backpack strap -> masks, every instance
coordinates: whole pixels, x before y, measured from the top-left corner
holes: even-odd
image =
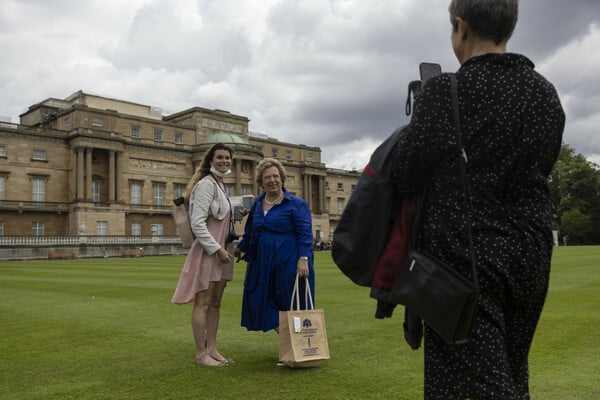
[[[467,181],[467,168],[468,158],[462,142],[462,136],[460,120],[457,81],[456,75],[454,73],[450,74],[449,73],[452,99],[452,106],[453,116],[457,145],[459,149],[459,176],[464,197],[467,204],[467,208],[465,215],[467,230],[469,253],[471,259],[472,275],[472,280],[478,288],[478,280],[476,266],[476,262],[473,243],[471,213],[472,215],[472,204],[471,195]]]

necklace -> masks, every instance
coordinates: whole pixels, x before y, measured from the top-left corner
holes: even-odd
[[[277,198],[272,201],[270,201],[268,200],[266,195],[265,194],[264,200],[267,205],[272,205],[276,203],[281,199],[282,195],[281,193]]]

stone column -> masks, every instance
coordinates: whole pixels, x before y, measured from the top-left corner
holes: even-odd
[[[84,147],[77,147],[77,166],[76,168],[77,182],[76,186],[77,190],[76,196],[78,200],[82,200],[84,197]]]
[[[115,154],[115,162],[116,166],[115,171],[115,184],[116,188],[115,201],[120,203],[122,200],[121,196],[122,190],[123,181],[124,181],[122,176],[123,172],[123,152],[118,150]]]
[[[260,189],[257,182],[256,181],[255,176],[256,178],[256,164],[254,163],[252,163],[251,170],[251,176],[253,177],[252,181],[253,187],[253,194],[258,194]]]
[[[93,148],[87,147],[86,150],[86,158],[85,162],[86,166],[86,183],[85,187],[86,187],[85,199],[90,201],[92,196],[92,160]]]
[[[242,159],[235,159],[234,161],[235,173],[235,191],[234,195],[240,195],[242,194],[241,181],[241,169]]]
[[[319,210],[320,214],[325,212],[324,206],[325,202],[325,177],[321,176],[319,178],[319,197],[318,195],[319,201]]]
[[[115,173],[115,150],[109,150],[108,173],[108,183],[109,187],[108,194],[108,201],[112,203],[115,201],[115,182],[116,178]]]

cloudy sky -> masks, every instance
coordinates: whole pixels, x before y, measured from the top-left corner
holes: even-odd
[[[376,145],[407,120],[404,113],[408,82],[418,78],[418,64],[423,61],[439,63],[444,71],[455,71],[459,65],[451,52],[446,0],[31,0],[0,0],[0,115],[16,122],[27,107],[50,97],[64,98],[78,90],[160,107],[165,115],[196,106],[222,109],[250,118],[250,129],[283,141],[321,147],[323,161],[332,168],[362,168]],[[518,26],[509,45],[509,51],[525,53],[557,88],[568,116],[564,141],[590,160],[600,164],[600,37],[600,0],[521,0]]]

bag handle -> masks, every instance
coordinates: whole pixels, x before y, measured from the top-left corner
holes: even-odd
[[[294,286],[292,293],[290,305],[290,310],[294,311],[295,310],[300,310],[299,284],[299,276],[300,275],[296,274]],[[314,309],[313,299],[309,283],[308,277],[305,277],[305,305],[310,307],[309,309]],[[296,306],[294,309],[294,305]]]
[[[457,145],[460,149],[459,162],[459,170],[462,189],[468,208],[465,213],[466,224],[469,250],[469,254],[471,259],[472,275],[473,282],[477,288],[479,287],[476,266],[476,262],[473,243],[471,215],[473,211],[471,196],[466,176],[467,174],[466,170],[468,161],[467,155],[462,142],[462,137],[459,110],[457,79],[455,73],[449,73],[452,99],[452,106]]]

